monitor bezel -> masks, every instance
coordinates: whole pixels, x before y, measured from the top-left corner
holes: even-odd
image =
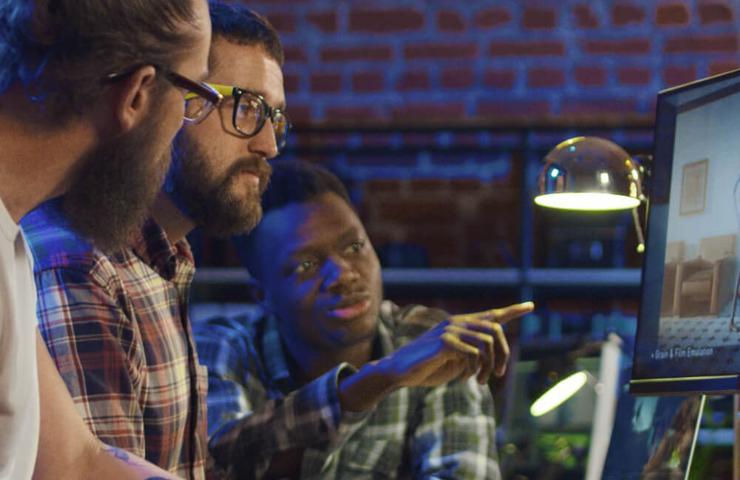
[[[629,385],[630,393],[640,395],[682,395],[694,393],[707,393],[728,394],[740,392],[740,373],[698,376],[656,377],[635,377],[637,369],[637,355],[641,330],[650,327],[642,318],[660,318],[660,302],[655,302],[655,298],[661,298],[666,244],[665,232],[668,220],[666,212],[656,212],[648,203],[648,220],[645,234],[646,248],[642,266],[641,297],[633,355],[632,376]],[[730,71],[660,91],[657,96],[653,155],[649,183],[647,187],[650,202],[669,199],[677,118],[678,114],[730,95],[740,91],[740,69]],[[681,102],[679,97],[685,92],[734,79],[738,79],[737,83],[726,88],[717,90],[691,100]],[[654,232],[657,222],[661,222],[661,227],[658,232]],[[648,256],[661,260],[648,262]]]

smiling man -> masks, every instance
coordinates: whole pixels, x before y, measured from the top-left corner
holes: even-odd
[[[185,125],[175,139],[173,160],[166,182],[151,211],[151,217],[135,235],[118,238],[126,247],[109,254],[89,244],[55,204],[36,212],[23,222],[36,258],[35,277],[39,292],[39,315],[41,331],[79,411],[94,433],[106,442],[146,458],[166,470],[189,479],[205,478],[208,453],[205,419],[206,370],[199,365],[187,315],[189,290],[194,272],[193,260],[185,235],[198,225],[211,232],[230,233],[245,231],[255,225],[260,217],[259,198],[271,174],[267,161],[279,153],[287,132],[281,64],[284,56],[276,33],[268,23],[242,6],[211,3],[212,34],[209,82],[225,97],[216,110],[198,125]],[[189,111],[198,112],[204,104],[195,93],[184,93]]]
[[[219,463],[230,468],[234,478],[319,478],[324,479],[405,478],[500,479],[496,451],[492,399],[486,383],[492,370],[499,376],[504,374],[509,353],[501,325],[532,310],[533,304],[526,303],[475,314],[450,317],[446,312],[419,306],[401,308],[383,300],[379,261],[342,184],[328,170],[303,162],[278,162],[263,200],[264,219],[240,247],[248,269],[262,290],[265,299],[253,315],[234,318],[217,318],[198,326],[196,333],[199,352],[209,371],[209,424],[211,450]]]

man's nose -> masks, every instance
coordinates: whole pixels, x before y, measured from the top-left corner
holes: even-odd
[[[251,154],[252,153],[257,154],[268,160],[275,158],[278,153],[278,147],[275,134],[273,127],[272,120],[268,118],[260,131],[255,135],[247,139],[247,147]]]
[[[335,258],[330,258],[325,265],[326,270],[325,283],[326,288],[331,291],[341,289],[351,284],[359,278],[359,274],[353,264],[345,259],[340,257]]]

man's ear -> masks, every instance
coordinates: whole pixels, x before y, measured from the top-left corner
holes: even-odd
[[[118,129],[118,133],[126,133],[134,128],[143,121],[146,116],[150,114],[151,106],[157,101],[156,94],[157,71],[152,65],[145,65],[117,81],[111,89],[111,106],[114,124],[114,128]]]
[[[250,293],[250,297],[254,303],[260,304],[266,307],[269,302],[267,298],[267,293],[260,281],[255,278],[250,276],[249,280],[247,282],[247,286]]]

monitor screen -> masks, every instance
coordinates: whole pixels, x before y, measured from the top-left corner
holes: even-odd
[[[657,103],[654,157],[648,182],[649,202],[641,301],[630,390],[634,393],[740,392],[740,279],[738,256],[740,237],[740,70],[731,72],[660,92]]]

